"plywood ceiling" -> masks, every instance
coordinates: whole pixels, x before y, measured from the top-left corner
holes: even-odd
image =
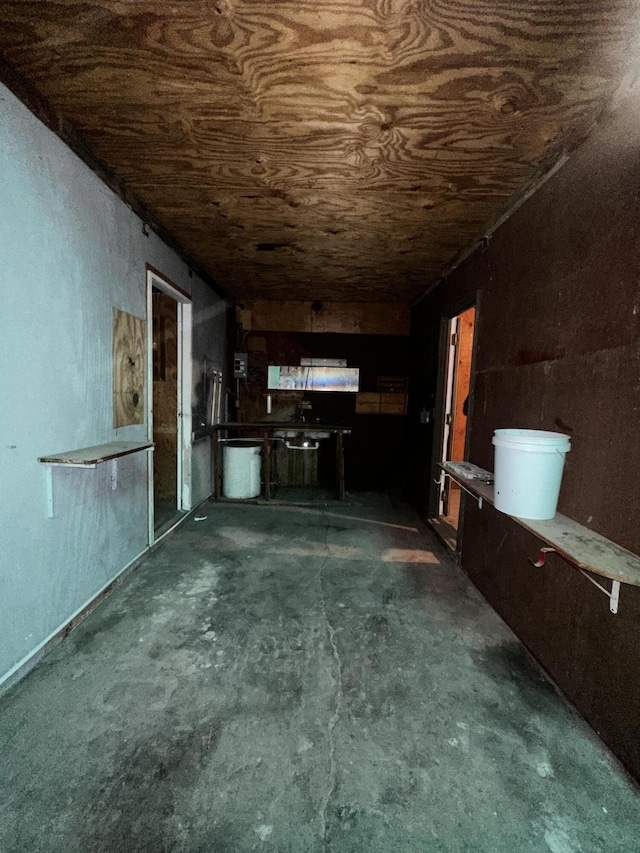
[[[584,137],[637,61],[640,6],[636,0],[309,0],[85,0],[2,1],[0,9],[0,52],[79,132],[95,154],[117,174],[197,262],[232,295],[238,298],[409,301],[422,291],[461,248],[533,178]]]

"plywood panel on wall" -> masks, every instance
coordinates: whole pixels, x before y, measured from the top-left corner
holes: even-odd
[[[237,310],[237,319],[245,331],[304,332],[344,334],[409,335],[410,315],[409,310],[406,306],[374,303],[367,304],[346,302],[336,303],[255,300],[246,302]]]
[[[356,396],[356,414],[406,415],[407,399],[407,394],[400,393],[360,392]]]
[[[144,423],[145,344],[145,321],[123,311],[113,308],[113,337],[112,360],[113,384],[113,418],[114,428]]]
[[[376,392],[362,392],[357,394],[356,395],[356,414],[380,414],[380,393]]]

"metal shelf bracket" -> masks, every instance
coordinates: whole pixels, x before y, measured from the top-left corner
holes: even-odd
[[[454,482],[464,491],[474,499],[477,503],[479,509],[482,509],[483,505],[483,500],[482,496],[477,495],[468,489],[461,483],[459,479],[454,478],[447,472],[442,471],[439,479],[434,481],[438,486],[442,486],[444,482],[443,478],[449,477]]]
[[[545,567],[547,553],[555,553],[596,587],[609,598],[609,609],[612,614],[617,614],[620,594],[620,581],[613,579],[610,591],[593,578],[590,574],[552,547],[542,547],[539,551],[539,555],[537,561],[529,560],[530,564],[537,568]]]

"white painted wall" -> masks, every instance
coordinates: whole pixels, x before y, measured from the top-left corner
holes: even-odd
[[[45,468],[36,461],[39,456],[115,440],[145,440],[146,425],[113,429],[111,361],[113,306],[145,318],[145,263],[149,263],[193,297],[193,354],[195,363],[205,354],[224,365],[225,329],[224,304],[200,279],[189,276],[186,264],[155,235],[144,236],[141,221],[52,133],[4,87],[0,90],[0,682],[12,674],[148,546],[146,464],[144,453],[120,460],[117,491],[108,487],[108,465],[92,470],[54,470],[55,517],[47,519],[45,501]],[[193,447],[193,506],[212,492],[209,442]]]

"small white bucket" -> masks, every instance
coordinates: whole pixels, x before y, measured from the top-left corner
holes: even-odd
[[[231,499],[247,499],[259,496],[261,489],[261,443],[253,439],[232,439],[225,442],[223,446],[223,497]]]
[[[566,453],[570,451],[570,436],[564,434],[539,430],[515,429],[497,429],[492,440],[495,449],[494,498],[495,508],[507,514],[522,518],[542,520],[553,518],[556,512]]]

